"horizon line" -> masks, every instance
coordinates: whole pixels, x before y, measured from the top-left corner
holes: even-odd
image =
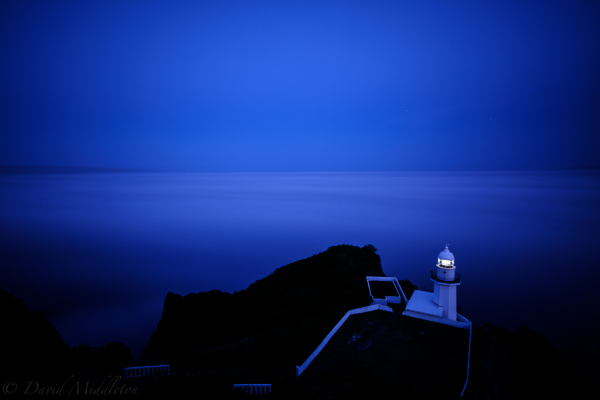
[[[494,169],[490,168],[474,169],[411,169],[389,170],[332,170],[310,171],[213,171],[189,169],[160,169],[107,167],[73,166],[23,165],[0,165],[0,173],[19,172],[116,172],[169,172],[192,173],[376,173],[413,172],[486,172],[531,171],[600,171],[600,167],[594,165],[580,164],[574,167],[550,168],[502,168]]]

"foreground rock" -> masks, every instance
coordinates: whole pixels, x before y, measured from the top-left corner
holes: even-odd
[[[140,365],[171,364],[175,376],[149,378],[143,381],[142,395],[175,395],[182,398],[192,398],[200,394],[221,398],[234,397],[232,383],[269,383],[273,385],[272,398],[298,399],[313,398],[342,399],[357,398],[460,398],[466,380],[470,331],[403,316],[405,304],[393,305],[394,313],[379,311],[351,316],[300,377],[295,377],[295,365],[301,365],[348,310],[370,305],[365,276],[384,276],[379,257],[372,246],[359,247],[344,245],[331,247],[327,251],[282,267],[240,292],[231,294],[218,291],[204,292],[182,296],[168,293],[162,317],[140,360]],[[469,382],[462,398],[475,399],[524,399],[557,394],[565,398],[585,396],[585,387],[576,358],[549,344],[542,335],[523,326],[511,333],[490,325],[473,329]],[[409,299],[416,287],[407,281],[399,281]]]

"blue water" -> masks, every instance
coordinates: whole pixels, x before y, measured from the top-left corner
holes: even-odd
[[[596,172],[445,172],[347,173],[21,173],[0,175],[0,282],[36,311],[50,311],[50,318],[69,345],[99,346],[111,341],[123,341],[138,356],[159,321],[167,291],[183,294],[214,289],[237,291],[281,266],[312,255],[337,244],[376,245],[386,275],[410,280],[423,290],[433,290],[428,275],[445,243],[449,243],[463,281],[458,290],[458,303],[468,319],[513,328],[523,323],[544,333],[550,340],[568,349],[597,343],[600,332],[593,322],[597,319],[595,262],[600,255],[600,174]]]

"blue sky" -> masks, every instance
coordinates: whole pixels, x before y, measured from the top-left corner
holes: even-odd
[[[572,167],[582,163],[600,165],[600,45],[600,2],[498,1],[475,2],[395,1],[219,1],[209,2],[3,1],[0,6],[0,164],[208,171],[366,171],[488,169],[547,169]]]

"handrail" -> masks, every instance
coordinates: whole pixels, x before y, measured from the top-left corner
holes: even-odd
[[[366,279],[367,279],[367,283],[370,281],[383,281],[392,282],[395,288],[399,295],[403,298],[406,303],[408,303],[408,300],[405,295],[396,277],[385,277],[371,276],[367,276]],[[372,294],[371,292],[370,285],[368,285],[369,291],[370,296],[374,299],[375,299]]]
[[[380,310],[390,312],[394,312],[390,307],[382,305],[373,305],[365,307],[349,310],[338,323],[330,332],[321,343],[317,348],[301,366],[296,366],[296,376],[300,376],[309,365],[325,346],[333,336],[343,324],[351,315],[363,313],[373,311]]]
[[[466,381],[460,396],[461,397],[463,396],[466,389],[469,377],[470,361],[471,340],[472,334],[472,322],[467,319],[463,316],[457,313],[458,319],[462,322],[467,322],[469,325],[469,331],[470,329],[469,338],[468,361],[467,368],[467,374]]]

